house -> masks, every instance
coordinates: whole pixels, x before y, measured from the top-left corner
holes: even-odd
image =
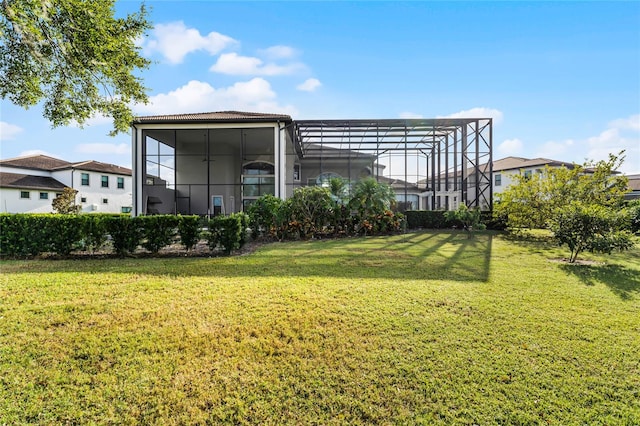
[[[483,176],[473,188],[467,186],[468,178],[461,183],[459,201],[483,208],[492,208],[491,178],[477,166],[491,160],[492,119],[488,118],[337,120],[293,120],[289,115],[232,111],[215,112],[137,117],[132,124],[133,168],[133,211],[134,215],[156,213],[212,215],[243,211],[261,195],[271,194],[282,199],[290,197],[296,188],[312,185],[327,185],[330,178],[342,178],[349,186],[365,177],[373,177],[391,184],[404,208],[422,209],[435,207],[434,183],[442,171],[473,170],[474,175]]]
[[[628,181],[628,188],[630,192],[625,195],[625,199],[630,200],[640,199],[640,174],[635,174],[631,175],[627,175]]]
[[[573,169],[576,164],[544,158],[540,158],[530,159],[519,157],[510,156],[494,161],[492,170],[493,188],[494,196],[498,195],[506,188],[514,182],[514,176],[517,175],[531,176],[535,174],[541,173],[546,166],[553,168],[564,167],[568,169]],[[587,168],[586,172],[590,172]]]
[[[86,161],[73,163],[44,155],[33,155],[22,157],[0,160],[0,211],[11,213],[52,213],[52,200],[68,186],[77,190],[76,203],[81,206],[81,212],[122,213],[131,213],[132,197],[132,189],[131,170],[120,166],[94,161]]]

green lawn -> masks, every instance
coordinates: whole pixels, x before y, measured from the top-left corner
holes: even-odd
[[[470,240],[463,234],[424,232],[401,236],[271,244],[243,257],[213,258],[0,261],[0,424],[116,423],[121,424],[465,424],[640,425],[640,249],[607,257],[583,255],[595,265],[567,265],[553,260],[567,254],[548,243],[512,241],[493,233],[483,233]]]

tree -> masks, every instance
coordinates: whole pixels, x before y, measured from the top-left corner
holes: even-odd
[[[353,194],[349,204],[350,208],[357,210],[363,218],[379,214],[383,214],[393,206],[396,201],[394,192],[390,185],[378,182],[373,178],[366,178],[357,182],[353,189]]]
[[[628,231],[623,229],[625,225],[625,212],[617,212],[608,207],[596,204],[585,204],[575,201],[558,209],[549,223],[549,227],[554,234],[554,238],[562,245],[568,245],[570,253],[569,263],[575,263],[578,254],[586,250],[590,251],[610,254],[614,250],[627,250],[633,247],[632,234]]]
[[[616,209],[622,208],[624,201],[624,195],[627,190],[627,178],[623,176],[616,176],[615,172],[624,160],[623,151],[617,155],[610,154],[609,159],[597,162],[587,162],[583,165],[576,165],[571,169],[565,167],[553,168],[546,166],[541,173],[528,177],[521,175],[515,176],[515,183],[509,187],[500,196],[495,208],[496,216],[506,217],[508,227],[513,229],[524,228],[545,228],[554,215],[556,210],[574,201],[589,205],[594,204]]]
[[[96,114],[112,117],[114,127],[111,134],[128,131],[133,116],[129,105],[147,101],[146,89],[134,72],[148,67],[151,62],[141,56],[136,42],[151,26],[146,17],[145,5],[140,6],[140,11],[122,18],[115,18],[114,0],[3,0],[0,4],[0,96],[26,109],[44,100],[43,114],[54,127],[68,124],[74,121],[81,125]]]
[[[69,187],[65,187],[62,193],[52,200],[52,208],[55,213],[64,214],[75,214],[79,213],[81,206],[75,204],[75,197],[78,191],[74,189]]]

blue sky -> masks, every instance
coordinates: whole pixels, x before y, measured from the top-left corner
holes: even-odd
[[[586,159],[599,160],[625,149],[627,158],[622,170],[627,173],[640,173],[640,2],[268,2],[146,1],[154,27],[140,43],[143,54],[155,62],[143,75],[151,103],[133,107],[137,115],[228,110],[287,113],[295,119],[333,118],[494,117],[494,159],[506,156],[544,157],[581,163]],[[39,105],[26,111],[1,101],[0,159],[40,152],[71,161],[91,159],[131,167],[130,135],[108,136],[110,121],[96,117],[89,126],[51,129]],[[118,15],[135,11],[139,1],[118,1],[116,7]]]

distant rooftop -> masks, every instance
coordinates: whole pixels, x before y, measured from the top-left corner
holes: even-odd
[[[63,170],[72,168],[74,169],[99,172],[125,175],[129,176],[133,173],[130,169],[109,163],[104,163],[92,160],[74,163],[44,155],[32,155],[30,156],[19,157],[4,160],[0,160],[0,166],[49,171]]]
[[[195,113],[164,115],[147,116],[135,117],[133,124],[154,123],[184,123],[207,122],[271,122],[278,121],[291,122],[292,118],[288,115],[282,114],[258,113],[252,112],[230,111],[221,111],[217,112]]]

